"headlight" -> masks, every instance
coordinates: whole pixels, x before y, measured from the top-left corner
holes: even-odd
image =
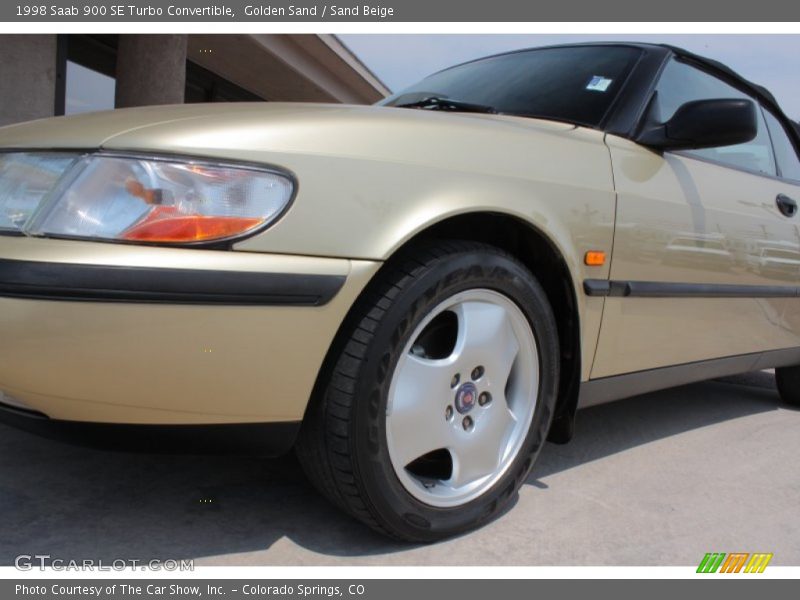
[[[43,199],[54,187],[61,175],[77,160],[76,156],[60,154],[42,153],[0,153],[0,229],[21,231]]]
[[[286,208],[294,192],[292,180],[283,174],[255,167],[233,166],[178,159],[95,154],[83,155],[13,153],[0,156],[0,228],[16,229],[28,235],[140,242],[185,244],[236,238],[263,228],[276,219]]]

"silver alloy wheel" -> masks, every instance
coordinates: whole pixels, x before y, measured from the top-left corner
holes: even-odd
[[[529,322],[519,307],[505,295],[488,289],[473,289],[456,294],[434,308],[415,329],[397,363],[390,386],[386,414],[386,432],[389,455],[395,472],[406,490],[421,502],[438,507],[452,507],[465,504],[488,490],[500,479],[517,456],[528,432],[537,402],[539,382],[539,365],[537,345]],[[454,342],[446,357],[428,357],[419,343],[427,327],[448,311],[456,316]],[[444,450],[448,453],[451,467],[447,479],[416,473],[413,467],[422,458]]]

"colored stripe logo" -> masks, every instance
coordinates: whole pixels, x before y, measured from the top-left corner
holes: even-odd
[[[769,563],[773,557],[773,553],[706,553],[695,572],[700,573],[763,573]]]

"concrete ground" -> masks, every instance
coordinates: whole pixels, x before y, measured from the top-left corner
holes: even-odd
[[[4,516],[0,539],[0,565],[10,565],[18,554],[45,554],[64,559],[89,558],[195,558],[196,565],[330,564],[523,565],[696,565],[707,551],[774,552],[773,565],[800,565],[800,411],[780,406],[770,373],[759,373],[667,390],[579,412],[575,441],[565,446],[548,444],[513,508],[489,526],[460,538],[425,547],[408,546],[386,540],[333,509],[308,486],[293,459],[266,460],[219,457],[138,455],[83,449],[45,440],[4,427],[0,428],[0,515]]]

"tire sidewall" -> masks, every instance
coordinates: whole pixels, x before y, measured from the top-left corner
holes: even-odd
[[[479,526],[496,515],[510,502],[527,475],[544,442],[554,410],[558,378],[558,340],[554,318],[542,288],[526,268],[503,253],[486,249],[449,255],[424,268],[394,300],[379,323],[358,380],[354,417],[351,432],[358,479],[381,519],[390,522],[392,529],[406,532],[407,538],[428,541],[456,534]],[[527,319],[536,341],[539,361],[539,385],[537,402],[528,433],[515,458],[494,486],[475,499],[453,508],[440,508],[423,503],[409,493],[396,475],[389,455],[386,432],[386,409],[389,389],[397,363],[410,338],[422,320],[439,304],[457,293],[476,288],[488,289],[503,294],[519,307]]]

